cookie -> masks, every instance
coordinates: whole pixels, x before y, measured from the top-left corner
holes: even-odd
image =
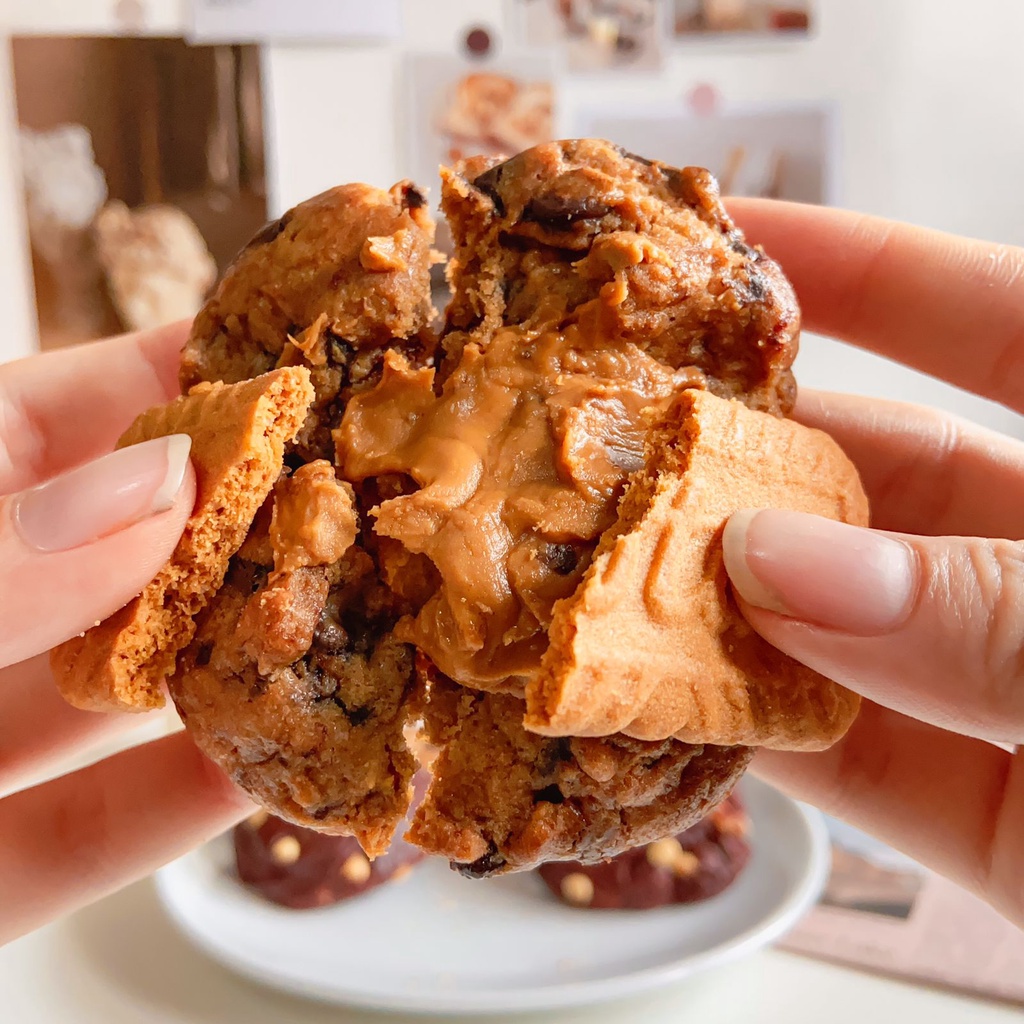
[[[185,433],[192,437],[191,457],[197,484],[196,502],[173,556],[143,592],[111,618],[54,649],[51,656],[52,672],[65,698],[76,706],[88,709],[142,711],[164,705],[163,682],[174,667],[175,654],[191,640],[195,630],[194,617],[223,581],[230,558],[242,544],[254,518],[281,471],[285,444],[298,433],[313,395],[307,369],[295,366],[230,386],[200,383],[186,396],[141,415],[117,443],[120,448],[170,434]]]
[[[289,823],[260,811],[234,828],[232,836],[238,880],[268,901],[290,909],[310,909],[330,906],[364,894],[385,884],[403,880],[426,855],[408,844],[396,839],[386,854],[370,861],[353,837],[328,835]]]
[[[730,514],[742,508],[783,508],[867,526],[868,505],[855,471],[836,443],[824,433],[752,411],[741,403],[693,390],[683,392],[648,436],[646,465],[635,477],[580,587],[557,608],[539,673],[527,684],[527,728],[548,735],[601,735],[619,731],[648,741],[673,736],[683,741],[749,745],[791,750],[821,750],[838,740],[850,726],[861,704],[857,695],[780,653],[749,627],[731,596],[722,553],[722,532]]]
[[[792,435],[775,427],[792,407],[800,312],[781,270],[732,225],[706,170],[665,168],[595,139],[544,144],[505,162],[472,159],[444,172],[442,202],[453,236],[452,297],[435,338],[428,288],[433,230],[421,193],[406,182],[388,191],[343,185],[293,209],[244,249],[197,319],[183,357],[182,382],[244,379],[276,367],[305,366],[316,394],[301,429],[284,453],[285,476],[257,515],[220,588],[201,613],[167,689],[199,746],[271,813],[322,832],[355,836],[370,857],[382,854],[408,811],[416,762],[406,737],[419,721],[438,751],[429,792],[413,817],[407,839],[473,877],[527,869],[549,859],[594,862],[684,830],[726,796],[752,757],[744,743],[662,728],[663,701],[601,736],[546,736],[523,725],[535,709],[537,681],[562,641],[561,614],[599,573],[612,538],[634,531],[647,543],[643,480],[679,478],[678,466],[651,463],[651,439],[690,393],[709,409],[740,407],[771,445]],[[608,693],[595,691],[593,707],[607,715]],[[613,661],[615,632],[607,632],[605,650]]]
[[[431,767],[432,780],[424,802],[417,808],[406,839],[430,853],[446,857],[464,876],[481,877],[528,869],[544,862],[566,860],[594,863],[681,830],[702,817],[730,792],[754,753],[748,748],[684,744],[672,739],[650,743],[623,736],[548,739],[529,732],[523,727],[523,700],[511,694],[474,692],[435,675],[431,681],[426,717],[427,738],[441,750]]]
[[[680,833],[628,851],[600,864],[546,863],[537,871],[553,895],[568,905],[579,908],[647,910],[669,905],[701,902],[723,893],[736,879],[750,860],[749,820],[738,798],[733,793],[699,822]]]
[[[429,359],[436,341],[427,326],[434,313],[428,297],[433,231],[422,194],[405,182],[386,192],[361,185],[341,186],[302,204],[260,233],[235,261],[195,323],[181,363],[183,387],[206,378],[241,379],[277,363],[302,363],[309,371],[316,396],[302,429],[285,454],[291,474],[281,481],[232,564],[224,585],[198,621],[195,640],[183,654],[168,687],[180,714],[199,746],[270,812],[300,826],[357,837],[368,855],[382,855],[407,811],[417,762],[405,740],[418,685],[411,648],[392,634],[396,622],[415,608],[416,593],[386,583],[386,556],[367,511],[409,484],[405,480],[379,478],[353,487],[335,472],[332,434],[350,397],[372,387],[381,379],[386,351],[399,352],[416,364]]]

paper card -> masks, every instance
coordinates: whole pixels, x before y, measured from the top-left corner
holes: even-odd
[[[473,155],[509,156],[557,136],[557,90],[554,64],[548,55],[504,53],[499,57],[482,61],[447,54],[411,54],[406,61],[406,87],[408,91],[408,142],[406,164],[413,179],[429,187],[434,202],[439,192],[438,167]],[[439,238],[439,247],[445,249],[445,238]]]
[[[401,0],[265,0],[192,0],[191,40],[198,43],[283,42],[319,42],[396,39],[402,31]]]
[[[1024,934],[981,900],[846,825],[829,820],[833,851],[831,876],[819,904],[779,943],[783,949],[896,977],[1024,1004]]]
[[[809,203],[831,205],[837,203],[836,113],[830,105],[775,106],[732,108],[701,115],[693,113],[679,99],[671,107],[664,104],[580,106],[574,111],[567,129],[570,135],[607,138],[633,152],[678,167],[695,165],[709,168],[718,177],[723,195],[757,196]]]

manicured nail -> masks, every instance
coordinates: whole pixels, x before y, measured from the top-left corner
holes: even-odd
[[[910,613],[916,593],[918,576],[917,561],[911,548],[899,540],[865,529],[802,513],[777,510],[743,511],[733,514],[726,526],[723,539],[725,564],[735,590],[748,604],[830,629],[863,636],[878,635],[899,627]]]
[[[16,528],[25,543],[40,552],[65,551],[93,542],[171,508],[184,482],[191,446],[189,435],[171,435],[118,450],[17,496],[12,511]]]

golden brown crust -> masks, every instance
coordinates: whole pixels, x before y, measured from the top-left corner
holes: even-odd
[[[239,549],[256,514],[281,471],[285,443],[297,434],[313,396],[307,370],[289,367],[233,386],[201,384],[188,395],[141,415],[118,442],[118,448],[181,432],[192,436],[191,457],[197,480],[196,504],[173,555],[141,595],[108,620],[55,649],[50,659],[54,675],[65,698],[78,707],[102,710],[146,710],[164,705],[163,681],[173,668],[175,654],[190,641],[195,627],[192,619],[221,584],[230,558]]]
[[[330,434],[337,395],[375,373],[383,351],[397,341],[425,358],[433,343],[426,330],[435,313],[430,300],[429,279],[434,228],[422,193],[407,181],[386,191],[361,184],[342,185],[309,199],[266,226],[238,256],[195,321],[182,355],[181,376],[183,391],[200,381],[241,381],[277,366],[306,363],[311,373],[317,399],[295,446],[305,460],[334,457]],[[391,256],[383,263],[375,254],[386,240]]]
[[[647,463],[620,507],[619,522],[604,539],[581,587],[557,607],[541,672],[527,687],[527,728],[548,735],[604,735],[620,731],[649,741],[673,736],[683,741],[813,750],[829,746],[844,734],[860,707],[857,696],[782,654],[753,632],[732,599],[722,558],[721,533],[727,518],[740,508],[787,508],[866,526],[867,502],[854,467],[828,435],[695,390],[680,395],[649,441]]]
[[[706,373],[708,389],[780,415],[790,411],[796,394],[791,368],[798,349],[800,314],[792,288],[779,267],[760,248],[748,246],[723,207],[714,177],[704,169],[691,167],[680,170],[634,156],[603,140],[585,139],[546,143],[503,162],[476,158],[443,173],[442,205],[457,245],[448,269],[455,294],[446,314],[445,347],[451,361],[468,337],[484,337],[501,326],[577,325],[591,337],[631,344],[672,367],[691,367]]]

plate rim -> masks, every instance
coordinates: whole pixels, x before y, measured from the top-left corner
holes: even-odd
[[[790,806],[805,830],[809,853],[805,870],[784,899],[754,925],[705,950],[674,961],[615,974],[607,978],[569,981],[530,988],[506,988],[483,990],[441,990],[384,993],[344,987],[319,988],[315,982],[294,979],[285,974],[267,975],[264,969],[212,942],[180,911],[173,890],[175,874],[183,869],[180,860],[155,873],[158,900],[176,928],[196,947],[215,962],[261,986],[319,1003],[365,1010],[429,1015],[531,1012],[593,1005],[667,987],[708,969],[730,963],[781,938],[818,900],[827,882],[831,862],[828,832],[824,817],[817,809],[795,800],[761,780],[752,777],[743,781],[744,788],[752,785]]]

